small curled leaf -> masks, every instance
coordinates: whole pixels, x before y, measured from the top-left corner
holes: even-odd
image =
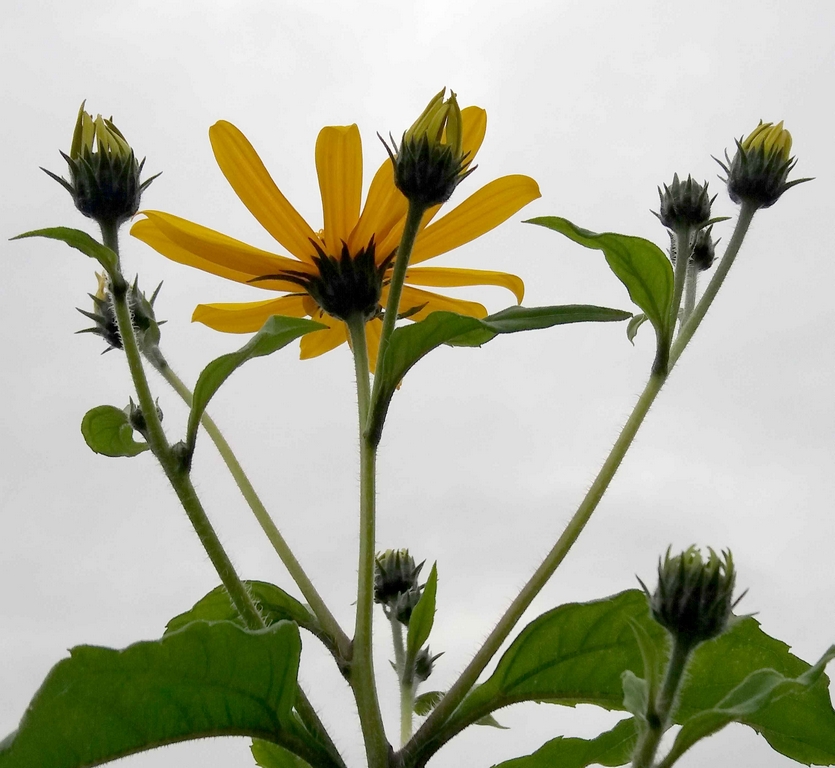
[[[87,445],[96,453],[111,457],[133,457],[149,449],[149,444],[134,439],[134,430],[125,411],[114,406],[104,405],[92,409],[85,414],[81,426],[81,431]]]

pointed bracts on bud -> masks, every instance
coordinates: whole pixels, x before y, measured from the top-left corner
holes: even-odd
[[[95,119],[83,109],[86,103],[82,103],[76,123],[69,155],[60,152],[68,165],[70,177],[68,181],[46,169],[42,169],[69,192],[78,210],[84,215],[104,226],[117,226],[138,213],[142,193],[159,174],[141,182],[140,177],[145,161],[137,162],[133,150],[113,122],[98,115]]]
[[[123,348],[113,305],[112,294],[105,275],[96,273],[98,284],[96,294],[88,294],[93,301],[93,312],[77,308],[80,313],[94,321],[95,326],[77,331],[77,333],[90,333],[100,336],[108,345],[104,352]],[[138,288],[138,275],[129,287],[127,297],[138,345],[144,352],[149,353],[158,346],[160,339],[159,326],[167,321],[156,321],[153,305],[161,289],[162,283],[157,286],[150,299]]]
[[[715,247],[719,241],[713,241],[711,236],[712,230],[712,226],[699,230],[696,235],[691,256],[691,262],[700,271],[705,271],[711,268],[715,259]]]
[[[659,560],[658,573],[658,586],[651,596],[645,585],[638,579],[648,598],[653,618],[670,632],[676,642],[687,648],[694,648],[701,643],[719,636],[727,628],[732,616],[732,609],[741,597],[735,603],[732,598],[736,576],[730,551],[723,552],[721,557],[710,548],[708,558],[704,559],[698,548],[691,546],[679,555],[671,557],[669,548],[663,560]]]
[[[374,587],[374,601],[382,605],[387,616],[396,618],[400,623],[407,625],[414,609],[420,599],[423,587],[419,582],[419,575],[425,561],[417,565],[407,549],[388,550],[376,557],[375,564]]]
[[[714,158],[726,173],[725,181],[732,201],[739,204],[748,203],[758,208],[769,208],[791,187],[812,179],[804,178],[787,182],[787,176],[797,163],[796,158],[790,156],[792,141],[791,134],[784,128],[782,121],[775,125],[761,122],[746,139],[736,141],[737,150],[732,161],[725,151],[726,163]]]
[[[653,212],[667,229],[674,230],[684,227],[695,229],[703,227],[709,222],[712,204],[715,199],[708,196],[708,183],[700,184],[688,176],[686,181],[681,182],[677,174],[675,174],[671,185],[664,185],[664,189],[658,188],[660,203],[660,212]]]
[[[125,409],[132,427],[138,432],[147,440],[149,439],[146,420],[144,415],[140,406],[130,399],[129,406]],[[158,401],[155,401],[155,406],[157,417],[160,422],[163,420],[163,413],[159,405]]]
[[[432,655],[428,645],[419,651],[415,657],[414,676],[418,682],[425,682],[432,673],[434,666],[434,662],[443,655],[443,652]]]
[[[394,167],[395,184],[409,201],[427,207],[441,204],[449,199],[457,185],[474,170],[463,150],[463,133],[461,113],[455,93],[451,92],[448,99],[444,101],[445,87],[430,102],[422,114],[404,134],[399,147],[392,138],[392,149],[383,141]]]

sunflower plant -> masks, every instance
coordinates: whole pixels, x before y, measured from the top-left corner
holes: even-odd
[[[591,739],[557,737],[499,768],[582,768],[593,765],[669,768],[696,743],[732,722],[747,724],[787,758],[806,764],[835,765],[835,717],[824,671],[835,645],[810,666],[763,632],[755,619],[737,614],[736,572],[731,554],[690,548],[659,560],[657,586],[555,607],[518,629],[522,616],[565,558],[594,512],[651,407],[719,292],[756,213],[805,179],[787,180],[796,162],[784,124],[761,123],[722,164],[728,191],[741,208],[727,246],[717,259],[709,188],[688,176],[661,187],[658,217],[670,235],[669,253],[641,237],[589,231],[555,215],[528,220],[602,254],[634,305],[633,311],[583,304],[524,308],[524,284],[518,276],[498,271],[422,265],[490,232],[540,196],[535,180],[520,174],[490,180],[446,213],[442,209],[475,167],[486,130],[486,112],[441,91],[397,141],[390,136],[363,202],[363,148],[357,125],[324,127],[316,139],[315,158],[323,211],[322,222],[307,222],[282,193],[255,149],[235,125],[220,120],[209,131],[216,162],[241,201],[276,242],[276,252],[263,250],[171,213],[143,209],[130,234],[170,260],[243,284],[268,297],[245,303],[200,304],[192,319],[223,333],[252,334],[243,346],[206,364],[191,390],[175,373],[164,354],[154,292],[149,298],[125,272],[119,250],[119,229],[137,213],[148,185],[134,151],[113,122],[80,109],[68,161],[69,181],[47,170],[70,194],[77,208],[100,227],[101,241],[80,230],[60,226],[26,233],[62,241],[98,262],[103,271],[85,316],[94,323],[88,330],[125,355],[135,389],[125,407],[98,405],[82,418],[82,434],[90,449],[105,457],[132,457],[149,451],[159,463],[218,574],[219,586],[170,620],[162,637],[117,650],[80,645],[52,669],[14,732],[0,743],[0,768],[84,768],[169,743],[212,736],[249,736],[253,758],[261,768],[346,768],[344,757],[297,676],[303,641],[323,644],[353,694],[369,768],[421,768],[465,728],[498,725],[494,712],[519,702],[587,703],[625,713],[615,727]],[[479,347],[496,337],[580,322],[622,323],[630,341],[647,322],[656,336],[647,384],[587,494],[553,546],[452,685],[442,692],[427,685],[444,652],[430,646],[438,588],[438,563],[417,562],[408,549],[377,550],[377,455],[390,404],[408,371],[439,346]],[[225,382],[242,364],[284,349],[297,339],[304,359],[350,344],[357,387],[360,487],[358,505],[359,550],[353,626],[341,625],[277,526],[206,407]],[[242,580],[215,531],[191,476],[201,430],[215,443],[242,495],[290,576],[287,585]],[[391,628],[392,665],[400,691],[398,736],[386,730],[373,661],[373,616],[377,605]],[[148,365],[157,370],[189,409],[185,434],[172,441],[162,427],[162,411],[147,378]],[[517,303],[492,314],[479,303],[430,290],[486,285],[506,288]],[[714,269],[705,287],[699,288],[700,275]]]

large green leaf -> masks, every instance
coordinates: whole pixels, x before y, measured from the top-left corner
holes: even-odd
[[[68,227],[51,227],[27,232],[12,238],[12,240],[34,237],[43,237],[61,241],[73,248],[98,261],[101,266],[110,274],[114,272],[118,263],[118,258],[115,252],[97,241],[86,232]]]
[[[621,310],[587,305],[567,305],[535,308],[512,307],[482,319],[441,311],[432,313],[424,320],[394,329],[384,358],[379,360],[375,376],[375,388],[379,393],[369,430],[373,438],[378,438],[391,398],[404,375],[422,358],[432,350],[444,344],[455,346],[481,346],[499,335],[581,322],[604,322],[621,321],[631,317],[630,313]]]
[[[593,739],[569,738],[559,737],[548,742],[533,754],[500,763],[494,768],[585,768],[592,765],[613,766],[620,766],[629,762],[636,738],[635,720],[630,718],[619,722],[613,729]]]
[[[58,663],[51,671],[25,713],[18,730],[0,743],[0,768],[79,768],[96,765],[157,746],[207,736],[242,735],[284,743],[296,726],[292,715],[301,645],[297,627],[288,621],[251,633],[229,622],[196,622],[157,641],[135,643],[122,651],[83,645],[70,650],[71,657]]]
[[[322,629],[317,619],[307,607],[277,586],[267,582],[246,579],[245,583],[251,597],[258,608],[267,626],[281,621],[290,620],[317,636],[331,649],[332,643]],[[224,586],[219,585],[195,604],[191,609],[171,619],[166,626],[165,635],[176,631],[195,621],[231,621],[245,627]]]
[[[230,375],[245,362],[254,358],[268,355],[282,348],[296,339],[308,333],[322,329],[326,326],[308,319],[277,316],[271,316],[254,337],[238,351],[221,356],[208,364],[201,373],[195,386],[188,423],[186,443],[190,455],[194,449],[199,422],[210,400]]]
[[[596,233],[579,227],[561,217],[547,216],[532,219],[527,222],[551,229],[588,248],[602,250],[610,268],[626,287],[633,302],[641,308],[655,328],[660,340],[668,336],[670,309],[673,297],[674,275],[670,260],[655,244],[642,238],[612,233]]]
[[[661,658],[667,653],[665,631],[650,618],[644,593],[632,589],[601,601],[564,605],[547,612],[526,626],[501,658],[493,675],[469,694],[454,715],[450,728],[455,730],[503,706],[522,701],[544,701],[571,706],[584,702],[615,710],[624,709],[622,675],[627,670],[643,678],[643,658],[634,632],[635,623],[644,629],[643,637],[658,645]],[[764,634],[754,618],[739,619],[724,635],[699,647],[694,654],[675,719],[679,723],[714,707],[750,674],[768,668],[793,679],[807,672],[809,665],[791,654],[787,645]],[[739,720],[763,735],[775,750],[802,763],[835,764],[835,715],[829,697],[825,674],[817,682],[802,692],[788,694],[759,711]]]
[[[134,439],[134,430],[125,411],[117,407],[108,405],[103,405],[94,408],[87,412],[83,418],[81,426],[81,431],[85,441],[90,449],[97,453],[110,457],[133,457],[149,449],[149,444]]]
[[[688,749],[701,739],[709,736],[735,721],[744,722],[791,693],[802,692],[819,681],[827,663],[835,657],[835,646],[831,646],[818,663],[796,678],[787,677],[771,669],[762,669],[752,673],[712,708],[704,710],[684,721],[671,750],[664,760],[665,766],[670,766]]]
[[[410,617],[407,634],[406,655],[408,660],[413,661],[420,650],[429,637],[434,623],[437,587],[437,565],[434,564],[421,596]]]

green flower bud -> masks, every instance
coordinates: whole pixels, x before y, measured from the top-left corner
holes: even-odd
[[[443,653],[432,655],[428,646],[419,651],[415,658],[414,675],[415,679],[419,682],[424,682],[428,679],[432,672],[434,667],[434,663]]]
[[[94,307],[93,312],[77,308],[80,313],[94,321],[95,326],[77,331],[77,333],[92,333],[103,338],[108,345],[104,352],[123,348],[113,305],[112,295],[105,275],[96,273],[98,284],[96,294],[88,294],[93,301]],[[157,348],[160,340],[159,326],[166,322],[156,320],[153,306],[161,288],[161,282],[149,300],[138,287],[138,275],[128,290],[127,297],[138,345],[143,352],[150,353]]]
[[[455,93],[451,92],[448,100],[444,100],[445,88],[430,101],[422,114],[403,135],[399,148],[392,138],[393,150],[383,141],[394,166],[395,185],[410,201],[428,207],[446,202],[458,184],[476,168],[468,168],[469,162],[463,151],[463,133],[461,113]]]
[[[776,125],[760,122],[756,129],[745,139],[736,141],[737,151],[732,161],[725,151],[726,164],[715,158],[726,174],[726,182],[729,195],[735,203],[747,202],[759,208],[767,208],[774,204],[787,189],[810,179],[806,178],[786,182],[789,172],[795,167],[797,160],[790,156],[792,141],[790,133],[784,129],[782,121]]]
[[[411,614],[420,598],[423,586],[419,584],[418,578],[425,561],[417,565],[407,549],[389,550],[377,556],[375,563],[374,590],[374,601],[382,605],[388,617],[394,617],[404,625],[408,625]]]
[[[719,241],[713,241],[711,236],[712,226],[701,230],[696,235],[691,256],[691,261],[699,271],[706,271],[712,266],[715,259],[715,246]]]
[[[126,410],[131,426],[144,437],[147,442],[148,438],[147,422],[140,406],[135,404],[131,398],[129,404]],[[161,423],[163,419],[163,413],[157,401],[155,401],[155,406],[158,419]]]
[[[113,122],[98,115],[95,119],[83,110],[86,103],[81,103],[69,155],[61,152],[68,165],[70,178],[69,182],[48,170],[42,168],[49,176],[57,181],[70,193],[78,210],[83,214],[104,226],[117,226],[137,213],[142,193],[159,174],[141,183],[140,176],[145,161],[137,162],[133,150]]]
[[[692,546],[679,555],[671,558],[669,548],[663,561],[659,560],[658,573],[658,586],[651,596],[644,583],[639,581],[648,598],[653,618],[670,632],[676,641],[686,648],[695,648],[698,644],[719,636],[727,627],[732,615],[732,609],[736,604],[732,598],[736,576],[730,551],[723,552],[721,558],[710,548],[706,561],[696,547]]]
[[[714,198],[708,198],[708,185],[706,181],[703,185],[698,183],[689,176],[685,182],[681,182],[675,173],[671,186],[664,185],[664,192],[659,186],[660,209],[658,213],[653,212],[667,228],[674,230],[682,227],[699,228],[705,225],[710,219],[711,208]]]

